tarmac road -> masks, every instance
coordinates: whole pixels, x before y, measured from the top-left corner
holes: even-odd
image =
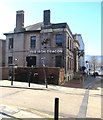
[[[52,118],[54,115],[54,101],[56,97],[59,98],[59,116],[63,118],[71,118],[69,117],[76,118],[101,118],[101,90],[90,90],[86,89],[70,88],[58,86],[51,86],[50,84],[48,89],[46,89],[44,85],[31,84],[31,88],[29,88],[27,87],[27,83],[16,82],[15,81],[13,86],[10,86],[10,81],[0,81],[0,82],[2,85],[1,87],[0,85],[1,92],[2,90],[0,97],[0,101],[2,104],[3,105],[13,106],[15,107],[21,111],[21,110],[32,113],[38,117],[38,116],[42,118]],[[14,117],[18,117],[16,116],[12,112],[10,113],[5,113],[5,111],[2,111],[6,114],[10,115],[14,115]],[[19,114],[18,115],[19,117]]]
[[[84,88],[88,89],[91,88],[92,90],[93,85],[99,81],[101,83],[101,80],[103,80],[103,77],[99,76],[94,77],[90,75],[87,77],[87,79],[84,84]],[[100,85],[99,87],[101,87],[101,84]],[[94,89],[94,88],[93,87],[93,89]]]

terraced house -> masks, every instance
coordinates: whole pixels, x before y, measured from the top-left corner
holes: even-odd
[[[6,37],[6,66],[8,66],[10,64],[16,64],[19,66],[23,66],[34,67],[39,68],[44,66],[47,67],[57,67],[64,68],[65,70],[65,76],[67,81],[73,78],[74,72],[74,47],[75,39],[67,23],[58,23],[52,24],[50,20],[50,14],[51,14],[50,10],[45,10],[43,16],[43,22],[37,23],[36,24],[25,27],[24,26],[24,11],[22,10],[16,12],[16,27],[13,32],[9,33],[5,33]],[[77,41],[76,40],[77,46],[76,44],[77,50],[79,45]],[[76,61],[76,64],[78,64],[78,61]],[[78,58],[78,54],[76,54],[77,56]]]

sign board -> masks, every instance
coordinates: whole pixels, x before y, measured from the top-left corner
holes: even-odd
[[[58,50],[31,50],[30,53],[35,54],[42,54],[49,53],[53,54],[58,53],[62,53],[64,51],[60,49],[56,49]]]

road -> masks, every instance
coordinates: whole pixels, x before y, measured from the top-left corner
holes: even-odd
[[[84,86],[84,88],[91,88],[92,89],[91,85],[92,86],[94,86],[92,85],[99,81],[103,80],[103,76],[98,76],[94,77],[90,75],[87,77],[87,81],[85,81]],[[102,85],[98,86],[101,87],[101,86]]]
[[[100,118],[101,116],[101,101],[100,103],[101,96],[101,92],[99,91],[91,91],[87,89],[82,89],[70,88],[66,89],[64,88],[61,90],[57,89],[54,87],[56,89],[43,89],[37,88],[39,89],[31,88],[24,87],[18,86],[22,84],[19,82],[17,87],[6,86],[2,86],[0,87],[1,91],[0,98],[0,102],[4,105],[8,105],[12,106],[17,107],[20,109],[34,113],[40,116],[40,117],[51,118],[54,116],[54,102],[55,98],[59,98],[59,116],[63,118],[71,118],[69,117],[78,118],[83,118],[87,117],[96,118]],[[17,82],[13,83],[16,84],[16,83]],[[9,83],[8,81],[7,84]],[[33,85],[32,86],[33,88]]]

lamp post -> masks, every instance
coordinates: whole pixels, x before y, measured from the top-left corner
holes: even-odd
[[[13,64],[9,65],[9,78],[11,81],[11,85],[13,85],[13,81],[15,80],[15,70],[17,67],[17,65],[16,64]]]
[[[46,87],[47,88],[48,88],[47,81],[45,68],[45,64],[44,61],[45,57],[43,58],[41,58],[43,66],[44,78],[45,83]]]

